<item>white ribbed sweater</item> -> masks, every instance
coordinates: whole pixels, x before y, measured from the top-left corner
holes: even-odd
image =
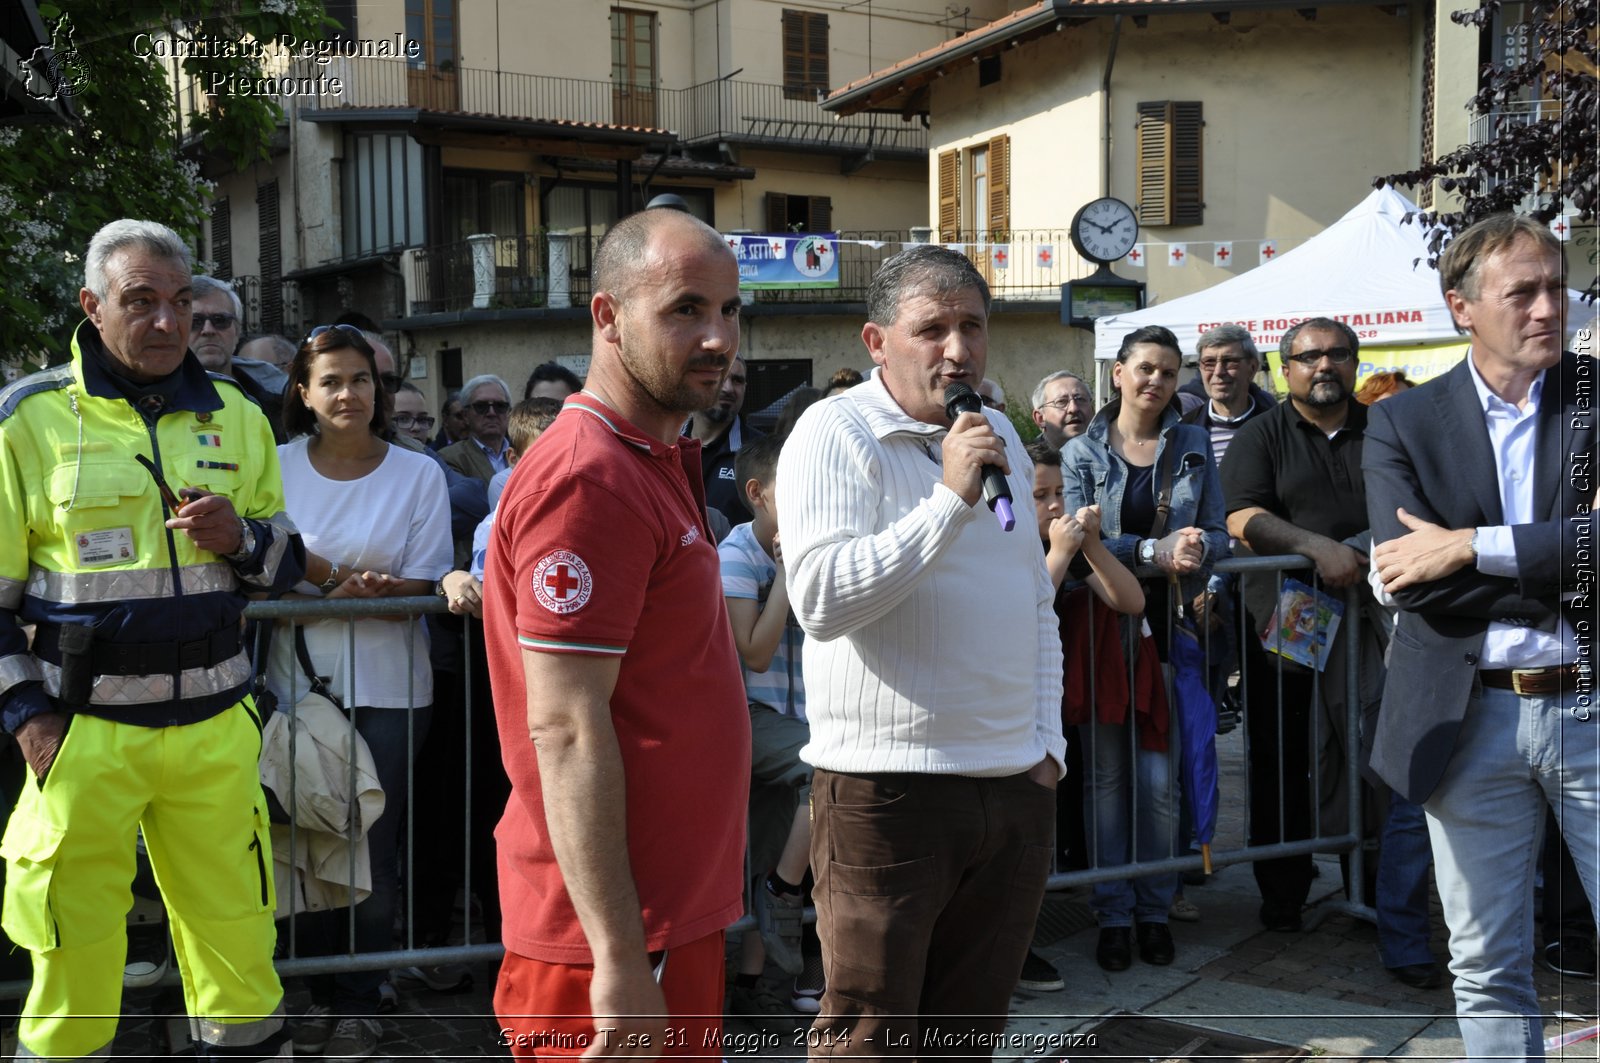
[[[1064,765],[1065,745],[1061,727],[1062,660],[1052,586],[1031,517],[1031,466],[1019,438],[1004,416],[984,411],[1007,448],[1010,486],[1020,518],[1016,530],[1006,534],[983,505],[969,507],[941,482],[940,449],[945,429],[913,420],[894,402],[875,371],[868,381],[805,412],[783,449],[778,472],[779,524],[792,606],[807,635],[803,653],[811,737],[800,756],[815,767],[844,772],[906,772],[998,777],[1025,771],[1048,754]]]

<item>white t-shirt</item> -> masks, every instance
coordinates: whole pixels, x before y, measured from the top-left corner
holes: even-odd
[[[364,569],[405,578],[437,580],[450,569],[453,557],[447,484],[440,466],[428,456],[391,445],[378,467],[358,480],[328,480],[314,469],[307,454],[308,436],[278,447],[287,509],[308,550],[339,564],[343,574]],[[330,691],[347,706],[399,708],[432,704],[432,673],[425,625],[369,618],[355,622],[355,668],[350,668],[350,641],[346,620],[317,621],[304,626],[307,648],[319,674],[331,677]],[[289,630],[281,625],[273,637],[268,683],[281,702],[304,693],[308,684],[296,661]],[[307,582],[296,589],[312,595],[319,591]],[[409,652],[412,668],[404,667]]]

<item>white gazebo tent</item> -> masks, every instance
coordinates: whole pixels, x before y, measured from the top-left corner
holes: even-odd
[[[1438,271],[1428,265],[1427,229],[1404,218],[1419,209],[1391,186],[1376,189],[1336,223],[1277,259],[1205,290],[1130,313],[1098,319],[1095,328],[1095,360],[1102,367],[1114,359],[1123,335],[1145,325],[1164,325],[1175,333],[1186,358],[1192,357],[1198,335],[1217,324],[1236,323],[1247,327],[1271,366],[1277,365],[1277,347],[1283,333],[1298,321],[1321,315],[1349,323],[1361,339],[1360,374],[1399,369],[1418,383],[1451,367],[1466,350],[1466,339],[1456,331],[1440,290]],[[1568,336],[1583,326],[1594,328],[1595,309],[1569,289]],[[1097,372],[1097,392],[1103,387],[1104,372]]]

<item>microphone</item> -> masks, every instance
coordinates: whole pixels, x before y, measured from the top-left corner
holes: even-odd
[[[1009,532],[1015,527],[1015,521],[1011,502],[1012,498],[1005,475],[997,465],[985,464],[982,468],[983,500],[995,514],[1002,530]],[[966,384],[957,381],[947,388],[944,397],[947,416],[954,421],[959,414],[969,412],[982,414],[983,406],[981,398]]]

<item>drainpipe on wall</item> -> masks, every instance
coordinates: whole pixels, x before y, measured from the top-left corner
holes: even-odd
[[[1102,82],[1101,103],[1103,128],[1102,139],[1102,154],[1100,180],[1100,197],[1110,196],[1109,184],[1111,160],[1112,134],[1111,81],[1124,14],[1116,14],[1114,18],[1111,38],[1108,49]]]

